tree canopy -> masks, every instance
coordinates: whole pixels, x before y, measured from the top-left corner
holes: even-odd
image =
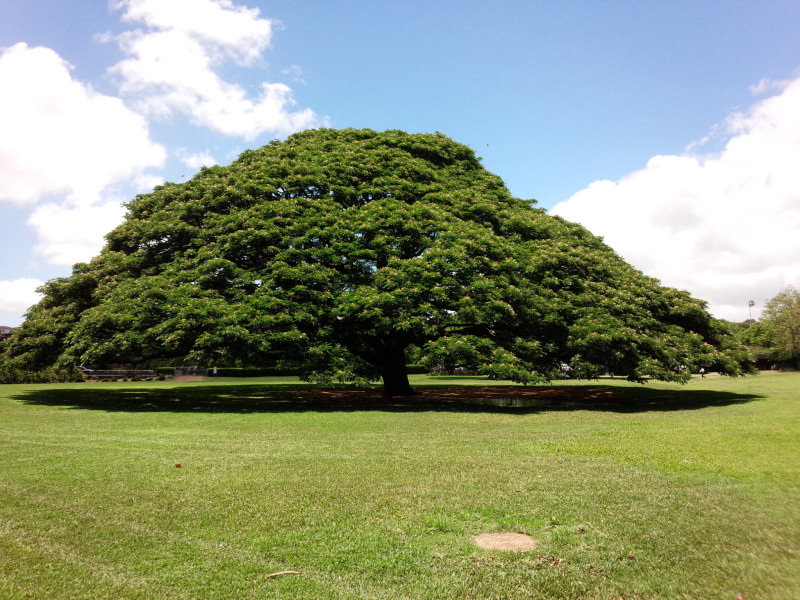
[[[707,312],[705,303],[641,274],[583,227],[553,216],[511,195],[501,179],[485,169],[472,150],[440,134],[319,129],[306,131],[244,153],[229,166],[205,168],[185,184],[168,183],[129,202],[126,221],[107,235],[106,247],[91,263],[74,265],[72,276],[46,283],[43,300],[33,307],[7,347],[6,360],[30,368],[52,365],[134,363],[157,359],[224,364],[258,364],[278,358],[302,365],[311,379],[349,382],[381,376],[388,394],[410,393],[404,357],[409,346],[420,348],[424,362],[472,365],[488,376],[530,384],[556,376],[564,362],[589,378],[607,370],[639,382],[648,378],[682,382],[699,366],[736,376],[748,369],[748,355]]]
[[[776,350],[776,355],[779,359],[790,361],[800,368],[800,291],[791,286],[783,289],[775,296],[768,301],[762,313],[761,325],[767,339],[767,344]]]

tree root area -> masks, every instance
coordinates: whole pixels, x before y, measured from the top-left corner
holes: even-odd
[[[612,390],[593,387],[539,387],[501,386],[446,387],[447,386],[416,389],[413,396],[385,396],[380,389],[318,389],[300,392],[300,396],[305,400],[315,403],[346,405],[365,405],[392,407],[442,408],[469,405],[484,407],[511,408],[529,408],[572,407],[581,405],[614,403],[617,399]]]

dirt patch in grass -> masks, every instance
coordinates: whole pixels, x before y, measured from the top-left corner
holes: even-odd
[[[384,396],[378,388],[365,389],[351,388],[327,389],[316,389],[305,391],[298,391],[295,397],[312,405],[338,407],[369,406],[373,408],[397,409],[454,408],[467,406],[509,408],[572,408],[584,406],[599,406],[616,404],[619,400],[612,390],[592,387],[551,387],[487,386],[443,387],[418,388],[413,396]]]
[[[413,397],[428,398],[456,398],[460,399],[471,398],[536,398],[567,399],[610,399],[615,396],[612,390],[600,388],[568,387],[532,387],[510,386],[488,386],[446,387],[442,387],[418,389]],[[379,389],[339,388],[341,389],[314,389],[304,393],[343,399],[350,398],[369,398],[383,395]]]
[[[499,533],[484,533],[475,536],[475,542],[481,548],[491,550],[496,550],[516,552],[527,552],[536,548],[537,544],[536,540],[527,535],[516,533],[501,532]]]
[[[414,396],[393,398],[426,401],[505,400],[539,400],[556,404],[573,401],[612,401],[615,397],[614,391],[608,389],[588,387],[541,387],[495,386],[443,387],[417,389]],[[316,389],[300,393],[334,400],[355,401],[384,397],[379,389]]]
[[[472,398],[515,399],[513,398],[528,399],[535,398],[557,400],[610,400],[615,396],[612,390],[597,388],[569,387],[530,387],[508,386],[486,386],[484,387],[428,389],[422,390],[422,395],[428,397],[468,399]]]
[[[173,381],[178,382],[203,382],[207,380],[204,376],[194,375],[178,375],[173,378]]]

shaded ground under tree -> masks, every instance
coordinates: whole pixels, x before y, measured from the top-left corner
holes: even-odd
[[[416,395],[387,398],[378,388],[354,389],[350,387],[310,388],[306,385],[207,385],[200,382],[172,387],[107,387],[72,389],[59,388],[27,390],[15,396],[16,400],[31,404],[94,410],[142,412],[186,412],[237,413],[380,410],[385,411],[447,411],[508,412],[522,414],[552,410],[598,410],[616,412],[634,412],[684,410],[744,403],[760,399],[758,395],[705,390],[641,388],[623,388],[611,385],[531,386],[505,386],[423,387]]]

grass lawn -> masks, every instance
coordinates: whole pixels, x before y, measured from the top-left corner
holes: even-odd
[[[415,387],[429,387],[425,401],[347,400],[286,379],[95,383],[52,385],[0,386],[0,599],[372,599],[433,598],[732,599],[739,593],[747,600],[800,598],[800,374],[764,374],[746,379],[696,378],[686,386],[653,383],[641,386],[618,380],[555,383],[580,399],[588,388],[614,393],[614,402],[577,401],[553,407],[509,408],[435,400],[436,385],[487,385],[484,380],[413,377]],[[511,553],[477,548],[474,535],[501,531],[530,534],[539,544],[531,553]]]

